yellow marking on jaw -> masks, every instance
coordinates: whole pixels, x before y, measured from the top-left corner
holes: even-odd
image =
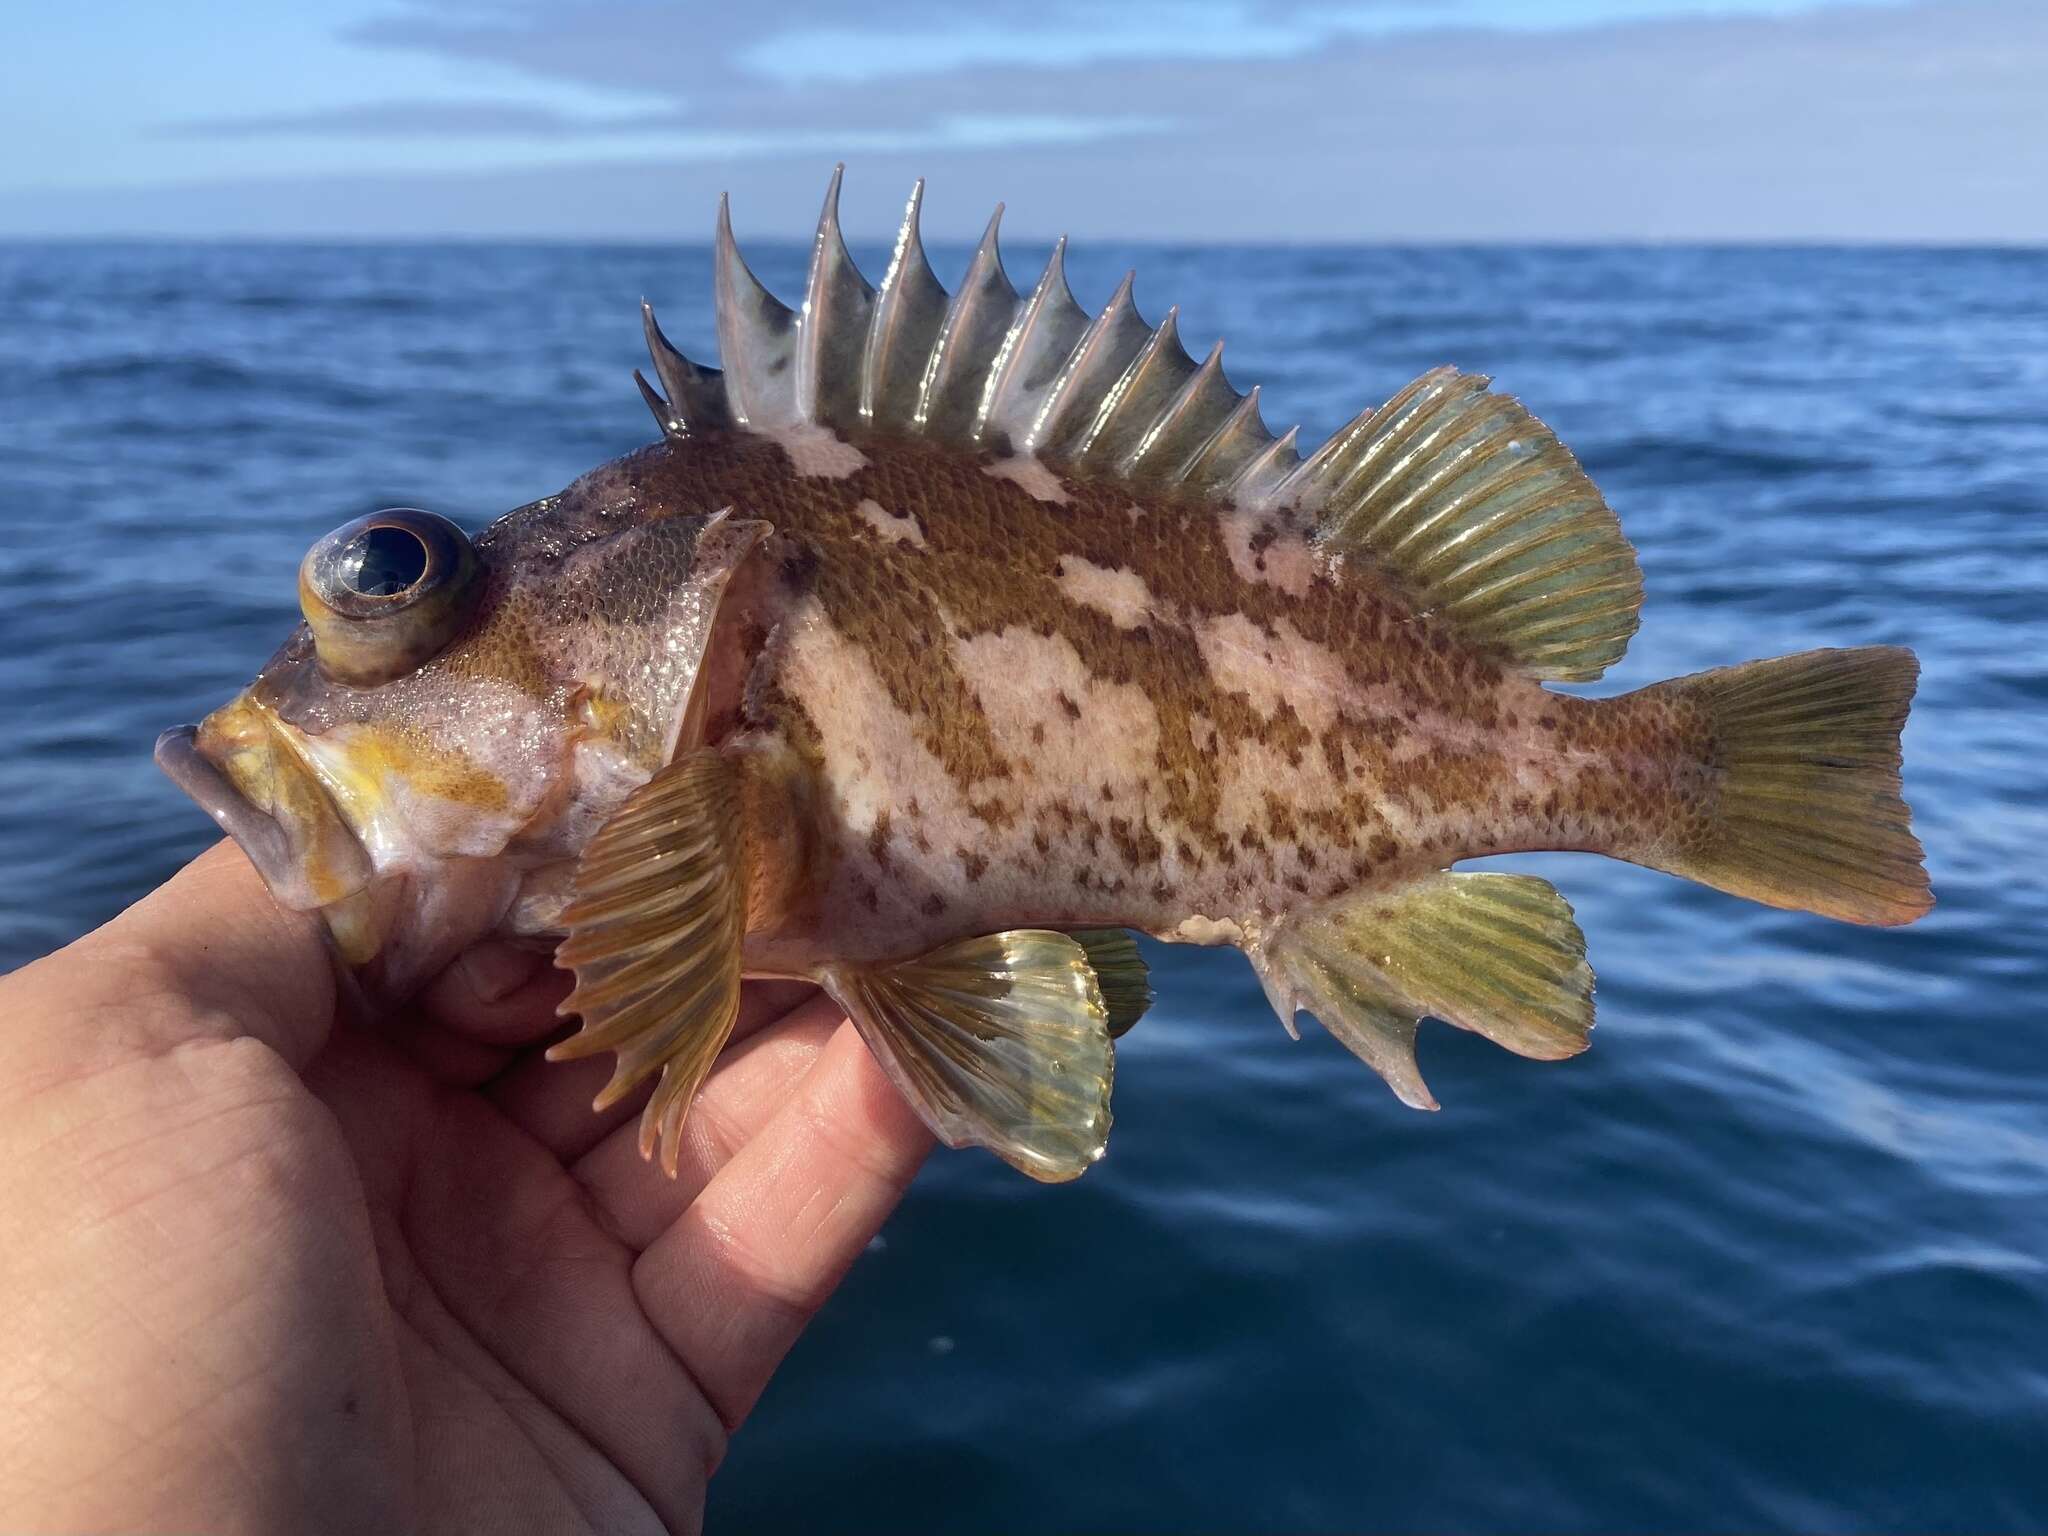
[[[246,695],[202,724],[202,744],[216,726],[231,750],[223,769],[247,799],[288,825],[305,829],[308,884],[324,903],[351,894],[331,871],[338,852],[357,840],[370,838],[377,821],[390,810],[392,785],[480,813],[503,813],[511,804],[508,785],[458,748],[441,747],[420,739],[414,728],[367,723],[351,725],[317,743],[277,718],[266,707]],[[267,735],[270,749],[261,749],[259,731]]]
[[[246,801],[278,823],[295,842],[302,843],[303,870],[308,891],[325,906],[354,894],[340,868],[354,865],[355,839],[322,789],[319,777],[295,750],[289,731],[282,729],[269,711],[245,694],[209,714],[201,723],[196,744],[221,770]]]
[[[343,961],[352,967],[366,964],[381,948],[382,934],[376,929],[369,891],[362,891],[324,906],[323,915]]]
[[[457,748],[439,747],[419,740],[409,729],[368,723],[351,726],[342,751],[323,755],[321,765],[331,784],[339,774],[347,777],[336,788],[345,790],[356,803],[383,803],[385,782],[399,779],[416,792],[479,811],[502,812],[510,806],[510,794],[504,782]]]

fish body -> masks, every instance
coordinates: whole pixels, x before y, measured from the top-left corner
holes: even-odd
[[[641,507],[739,506],[774,526],[755,578],[729,594],[711,650],[747,659],[744,683],[714,698],[708,736],[737,750],[788,754],[807,781],[789,803],[760,810],[816,851],[816,876],[782,925],[749,936],[748,955],[760,968],[803,974],[829,956],[877,961],[921,953],[957,937],[1024,925],[1127,926],[1167,939],[1256,932],[1288,913],[1468,858],[1532,848],[1641,849],[1683,815],[1704,776],[1679,712],[1650,700],[1586,701],[1545,691],[1413,605],[1368,561],[1322,569],[1303,529],[1284,514],[1221,516],[1207,500],[1043,474],[1027,489],[996,454],[969,455],[906,438],[845,437],[815,456],[764,436],[728,432],[655,448],[615,466],[621,498]]]
[[[949,1144],[981,1143],[1037,1178],[1072,1178],[1103,1150],[1115,1038],[1150,995],[1128,931],[1245,950],[1284,1023],[1308,1008],[1414,1106],[1435,1106],[1413,1060],[1416,1020],[1432,1013],[1531,1057],[1569,1056],[1587,1043],[1593,980],[1568,905],[1533,877],[1450,872],[1463,859],[1538,848],[1594,851],[1677,872],[1757,899],[1863,922],[1909,922],[1929,901],[1898,785],[1898,737],[1915,679],[1911,653],[1876,647],[1755,662],[1600,700],[1554,693],[1545,682],[1597,677],[1635,630],[1641,576],[1612,513],[1567,451],[1516,402],[1449,368],[1427,374],[1303,459],[1207,361],[1137,319],[1128,284],[1094,317],[1067,293],[1059,251],[1029,297],[1009,288],[991,230],[956,296],[937,287],[916,240],[916,196],[880,290],[854,270],[838,234],[834,177],[801,311],[786,310],[750,277],[721,215],[718,297],[723,376],[681,357],[646,315],[662,440],[504,518],[473,540],[424,512],[376,514],[323,539],[301,568],[303,627],[240,698],[160,744],[159,759],[248,849],[281,901],[324,912],[340,953],[376,989],[400,994],[487,932],[558,946],[583,1026],[560,1053],[616,1052],[606,1103],[658,1073],[641,1140],[670,1159],[689,1099],[731,1029],[742,974],[811,977],[835,993],[902,1091]]]

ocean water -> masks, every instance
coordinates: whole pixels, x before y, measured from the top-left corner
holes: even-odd
[[[1568,1064],[1531,1064],[1442,1026],[1425,1026],[1420,1055],[1444,1112],[1416,1115],[1312,1024],[1290,1044],[1235,953],[1151,947],[1160,1003],[1121,1047],[1111,1155],[1075,1186],[1041,1189],[979,1154],[939,1154],[763,1399],[713,1490],[713,1526],[733,1530],[2021,1530],[2048,1524],[2048,875],[2048,252],[1806,249],[1094,249],[1074,253],[1074,285],[1093,306],[1131,264],[1148,314],[1176,300],[1193,350],[1226,334],[1233,378],[1266,384],[1267,419],[1320,435],[1438,361],[1492,373],[1555,426],[1607,492],[1640,552],[1649,591],[1640,636],[1597,693],[1739,659],[1826,644],[1911,644],[1925,670],[1906,744],[1906,779],[1940,905],[1913,929],[1875,932],[1779,913],[1592,856],[1503,860],[1553,877],[1576,906],[1601,983],[1595,1049]],[[149,764],[151,739],[237,688],[292,623],[294,564],[320,532],[379,504],[421,504],[476,526],[652,435],[631,383],[641,294],[694,355],[710,355],[708,254],[653,246],[0,246],[0,964],[19,963],[102,921],[208,842],[212,828]],[[765,248],[756,269],[786,294],[798,287],[801,251]],[[1011,251],[1020,282],[1043,253]]]

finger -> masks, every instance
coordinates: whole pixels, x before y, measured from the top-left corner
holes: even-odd
[[[657,1239],[683,1213],[721,1168],[763,1129],[796,1093],[844,1019],[843,1010],[822,997],[727,1052],[702,1088],[684,1122],[676,1177],[671,1178],[639,1153],[637,1127],[629,1124],[614,1131],[575,1164],[574,1171],[613,1229],[636,1253]]]
[[[319,919],[278,907],[240,849],[225,841],[203,853],[170,880],[99,930],[7,978],[8,1011],[16,1017],[60,1016],[84,1021],[83,1027],[60,1031],[6,1030],[9,1045],[40,1054],[42,1060],[13,1064],[9,1072],[18,1085],[27,1073],[58,1075],[143,1055],[160,1055],[191,1040],[254,1037],[300,1069],[327,1039],[335,1015],[335,975]]]
[[[650,1083],[604,1111],[593,1111],[593,1101],[612,1075],[613,1064],[609,1054],[556,1064],[536,1053],[519,1060],[487,1092],[502,1113],[568,1163],[582,1157],[620,1127],[634,1123],[653,1088]],[[743,987],[740,1014],[732,1038],[738,1042],[783,1016],[817,992],[806,982],[750,982]],[[559,1032],[568,1028],[559,1018],[554,1025]]]
[[[366,1023],[365,1030],[387,1041],[433,1081],[452,1088],[475,1089],[499,1077],[520,1054],[515,1051],[479,1042],[469,1035],[445,1028],[416,1010],[407,1010]]]
[[[647,1315],[702,1386],[728,1427],[737,1425],[754,1403],[774,1367],[886,1218],[932,1145],[930,1134],[888,1082],[849,1023],[840,1027],[794,1097],[713,1179],[680,1219],[644,1252],[633,1267],[633,1286]]]
[[[574,983],[568,973],[555,969],[550,954],[502,940],[486,940],[464,952],[432,981],[421,996],[420,1007],[431,1020],[447,1030],[493,1047],[522,1048],[558,1033],[564,1025],[556,1010]]]
[[[565,974],[555,971],[547,954],[503,940],[489,939],[462,953],[429,983],[413,1007],[369,1021],[368,1027],[386,1038],[434,1080],[452,1087],[476,1088],[502,1075],[527,1047],[564,1032],[567,1027],[555,1012],[571,981]]]

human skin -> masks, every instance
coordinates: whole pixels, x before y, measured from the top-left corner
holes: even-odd
[[[95,934],[0,981],[0,1498],[10,1531],[689,1531],[701,1526],[706,1481],[780,1359],[897,1202],[931,1140],[830,1003],[790,983],[749,987],[740,1030],[690,1114],[676,1180],[641,1161],[634,1140],[640,1096],[592,1116],[608,1062],[543,1063],[566,982],[541,957],[487,944],[460,959],[406,1010],[353,1019],[313,920],[277,908],[239,851],[221,844]]]

